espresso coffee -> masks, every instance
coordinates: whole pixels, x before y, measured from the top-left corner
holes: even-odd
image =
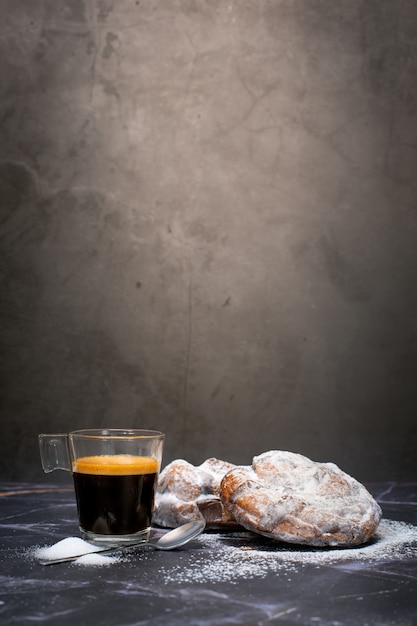
[[[101,535],[128,535],[145,531],[150,527],[154,502],[154,495],[159,467],[158,463],[154,458],[126,455],[102,455],[78,458],[73,465],[73,474],[80,525],[83,531]]]

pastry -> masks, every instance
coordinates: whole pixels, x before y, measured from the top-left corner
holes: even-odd
[[[155,499],[155,507],[152,521],[157,525],[164,527],[176,527],[181,524],[191,521],[205,519],[207,526],[216,527],[233,526],[237,525],[233,519],[224,509],[220,499],[220,484],[224,475],[235,466],[230,463],[214,458],[210,458],[200,465],[195,466],[182,459],[175,460],[166,466],[159,476]]]
[[[225,511],[246,529],[284,542],[317,546],[353,546],[362,544],[369,540],[375,532],[381,517],[381,509],[366,488],[334,464],[315,462],[300,454],[273,450],[255,457],[251,466],[235,466],[223,477],[220,488],[221,500]]]

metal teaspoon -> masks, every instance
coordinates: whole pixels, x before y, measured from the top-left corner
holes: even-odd
[[[206,524],[204,520],[189,522],[174,529],[168,532],[156,541],[129,543],[122,545],[105,548],[86,553],[74,555],[67,557],[52,559],[43,559],[38,562],[42,565],[50,565],[73,561],[87,554],[110,554],[130,548],[142,546],[145,547],[149,546],[159,550],[171,550],[182,546],[199,535],[204,529]]]

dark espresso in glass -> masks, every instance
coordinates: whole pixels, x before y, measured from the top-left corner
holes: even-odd
[[[80,528],[88,537],[89,533],[111,537],[118,536],[129,536],[149,531],[151,523],[156,483],[159,468],[156,460],[152,458],[127,455],[101,455],[103,456],[81,457],[74,462],[73,474],[80,524]]]

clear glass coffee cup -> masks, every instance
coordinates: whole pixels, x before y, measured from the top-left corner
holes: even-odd
[[[73,477],[79,521],[79,528],[84,539],[95,544],[122,545],[126,543],[148,541],[151,526],[157,480],[161,465],[165,435],[160,431],[133,429],[92,429],[74,431],[67,434],[38,434],[41,460],[44,472],[48,473],[57,469],[69,471]]]

